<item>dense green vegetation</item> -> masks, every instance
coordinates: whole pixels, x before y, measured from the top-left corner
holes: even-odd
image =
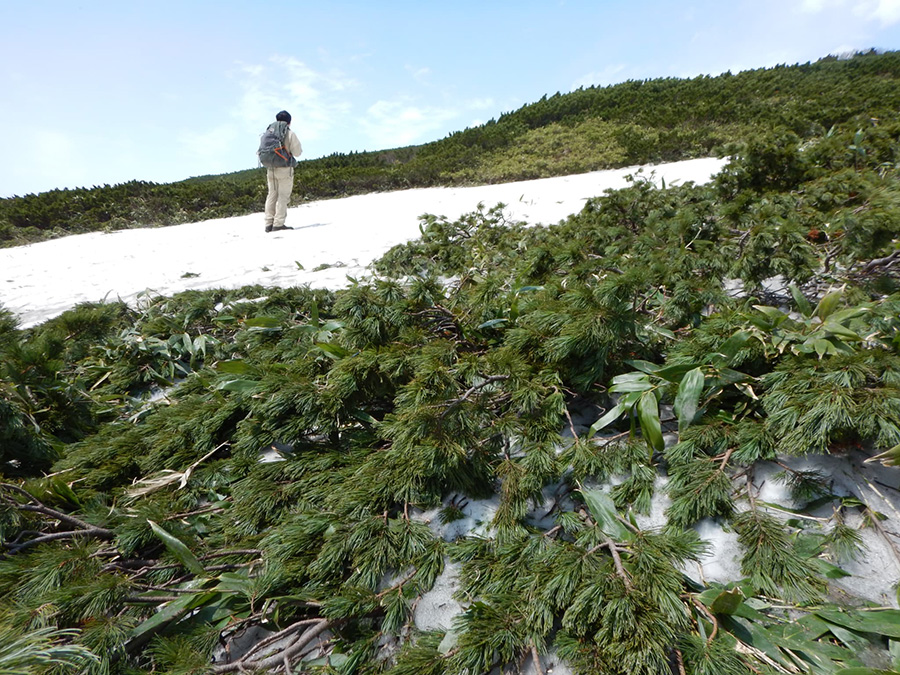
[[[817,91],[829,69],[851,74],[858,91],[884,91],[868,105],[849,94],[834,106],[787,97],[802,122],[789,124],[778,108],[731,84],[742,76],[628,85],[549,99],[515,113],[535,144],[552,145],[553,129],[607,143],[609,127],[592,112],[588,94],[614,96],[633,125],[651,124],[641,101],[675,129],[674,91],[701,89],[710,108],[752,110],[752,115],[722,136],[733,159],[711,184],[657,188],[644,179],[591,200],[583,211],[550,228],[508,223],[499,207],[485,207],[456,221],[428,216],[420,239],[392,249],[375,264],[378,277],[340,291],[251,287],[146,298],[140,306],[85,304],[37,327],[21,330],[7,311],[0,315],[0,672],[118,674],[273,672],[408,675],[463,675],[513,669],[552,653],[577,673],[609,675],[798,673],[865,675],[899,672],[900,612],[842,597],[835,585],[861,550],[860,527],[887,538],[885,514],[863,494],[843,494],[820,472],[792,468],[788,458],[826,454],[900,464],[900,122],[880,107],[900,95],[896,80],[882,69],[895,55],[869,56],[755,73],[743,83],[792,80],[793,92]],[[690,572],[706,547],[693,526],[709,517],[736,533],[743,577],[727,585],[708,583]],[[412,618],[424,595],[451,563],[458,569],[460,614],[451,630],[419,631]],[[446,152],[446,171],[504,177],[512,146],[487,142],[505,120],[459,137],[483,136],[471,158]],[[761,500],[755,473],[778,462],[798,509],[790,515]],[[434,531],[483,499],[497,506],[478,532],[447,541]],[[226,655],[219,646],[258,626],[275,636],[256,653]],[[700,151],[663,134],[647,142],[668,159]],[[665,529],[638,525],[662,495],[668,498]]]
[[[544,98],[482,125],[425,145],[375,152],[340,154],[299,163],[294,202],[401,188],[508,181],[707,156],[723,151],[728,142],[741,141],[754,133],[782,127],[802,138],[810,138],[859,116],[890,120],[900,108],[900,52],[870,53],[842,60],[831,57],[813,63],[694,78],[633,81],[603,88],[594,87]],[[264,170],[253,169],[226,175],[201,177],[164,185],[136,181],[122,185],[61,190],[0,200],[0,245],[17,245],[47,238],[99,230],[166,225],[262,211],[266,192]]]

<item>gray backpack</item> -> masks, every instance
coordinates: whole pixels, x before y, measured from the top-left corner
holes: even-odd
[[[261,137],[260,145],[257,154],[261,165],[268,168],[285,167],[293,167],[297,166],[297,161],[283,143],[288,131],[288,122],[276,121],[268,127]]]

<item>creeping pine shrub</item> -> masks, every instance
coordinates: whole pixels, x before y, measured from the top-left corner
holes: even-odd
[[[96,673],[298,670],[435,675],[546,667],[549,653],[582,674],[836,672],[888,666],[898,613],[831,603],[847,560],[860,555],[859,520],[876,528],[885,522],[862,498],[834,495],[826,475],[792,467],[785,454],[845,453],[895,464],[898,460],[898,298],[879,291],[896,275],[891,243],[896,137],[871,120],[900,105],[900,56],[872,56],[689,81],[633,82],[546,99],[502,119],[423,148],[323,159],[320,167],[299,167],[317,189],[335,191],[437,180],[492,153],[506,157],[526,133],[554,148],[553,131],[575,139],[591,128],[629,153],[693,153],[721,130],[760,129],[715,185],[661,188],[644,176],[587,202],[584,209],[556,226],[508,223],[500,206],[451,220],[427,218],[421,239],[397,248],[376,264],[382,277],[335,292],[254,287],[142,298],[138,307],[87,306],[26,332],[0,311],[0,453],[4,453],[0,494],[0,631],[10,643],[54,625],[53,643],[97,654]],[[707,553],[694,525],[705,518],[737,534],[742,578],[712,584],[697,567]],[[455,578],[460,611],[449,628],[422,633],[412,628],[428,593],[444,572]],[[178,194],[170,209],[226,209],[214,179],[195,179],[175,187],[110,193],[138,200]],[[212,662],[215,643],[257,627],[283,636],[271,649]],[[785,514],[760,497],[758,462],[776,463],[800,513]],[[660,497],[669,499],[664,529],[640,527]],[[817,128],[864,109],[871,122]],[[153,381],[165,395],[151,402],[136,398]],[[62,213],[67,200],[55,194],[46,202]]]

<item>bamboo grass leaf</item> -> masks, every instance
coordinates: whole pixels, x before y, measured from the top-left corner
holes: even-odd
[[[249,328],[272,330],[270,329],[280,329],[282,325],[282,321],[280,319],[273,317],[261,316],[248,319],[243,323]]]
[[[343,347],[335,343],[316,342],[315,347],[322,351],[327,356],[335,360],[339,360],[348,356],[352,353]]]
[[[823,324],[822,329],[843,340],[862,341],[862,337],[855,332],[836,322],[829,318]]]
[[[733,589],[723,591],[716,596],[708,606],[713,613],[731,615],[736,614],[743,603],[744,595],[738,587]]]
[[[763,326],[767,328],[776,328],[782,323],[789,319],[788,315],[777,308],[768,306],[758,305],[753,305],[754,309],[760,312],[769,322]]]
[[[608,411],[590,427],[591,435],[592,436],[618,419],[626,410],[621,401]]]
[[[741,330],[736,332],[718,347],[717,353],[722,355],[728,360],[732,359],[746,344],[752,336],[748,331]]]
[[[661,368],[655,372],[655,376],[672,383],[679,383],[683,379],[684,375],[694,369],[700,367],[699,363],[694,362],[683,364],[677,364]]]
[[[878,461],[882,462],[885,466],[900,466],[900,443],[888,449],[865,460],[867,462]]]
[[[650,390],[654,387],[645,373],[636,372],[634,373],[627,373],[613,378],[612,385],[608,390],[612,393],[621,393],[642,392]]]
[[[638,415],[642,432],[648,444],[657,452],[661,452],[664,448],[664,440],[662,434],[657,400],[653,391],[646,391],[641,397],[638,406]]]
[[[615,541],[622,541],[631,538],[631,532],[619,521],[615,505],[611,497],[600,490],[582,487],[580,491],[591,514],[600,529]]]
[[[842,288],[828,293],[820,300],[814,311],[813,315],[817,317],[824,322],[826,319],[836,311],[840,303],[844,290],[842,286]]]
[[[808,318],[812,316],[813,310],[812,306],[794,282],[789,285],[790,292],[799,311],[803,316]]]
[[[255,373],[255,369],[245,361],[241,359],[218,361],[215,365],[216,371],[234,375],[246,375]]]
[[[153,634],[179,618],[189,611],[205,604],[219,594],[211,591],[206,593],[194,593],[186,594],[167,603],[150,617],[135,627],[131,633],[130,640],[139,641],[148,634]]]
[[[704,374],[700,368],[695,368],[685,374],[678,388],[673,407],[675,413],[678,418],[678,425],[679,433],[683,432],[693,422],[698,410],[699,400],[703,390],[705,382]]]
[[[661,367],[651,362],[636,359],[634,360],[627,360],[626,363],[641,372],[652,375],[653,374],[657,374],[661,369]],[[628,374],[634,376],[637,374]]]
[[[893,638],[900,638],[900,610],[860,610],[844,612],[836,610],[823,609],[813,613],[828,622],[859,632],[877,634]]]
[[[827,318],[827,322],[832,323],[845,324],[846,322],[856,318],[858,318],[870,312],[872,308],[867,304],[862,304],[857,306],[844,309],[833,312]]]
[[[232,380],[227,380],[220,383],[216,386],[217,390],[237,392],[238,393],[245,393],[256,390],[260,386],[260,382],[256,380],[240,379],[234,379]]]
[[[147,520],[152,530],[160,539],[174,556],[192,573],[199,576],[205,576],[206,572],[201,563],[185,544],[179,539],[168,532],[152,520]]]

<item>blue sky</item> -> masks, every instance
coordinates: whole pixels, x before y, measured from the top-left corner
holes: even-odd
[[[708,1],[462,0],[270,1],[106,0],[3,0],[0,6],[0,197],[137,180],[169,182],[199,175],[224,173],[254,167],[259,135],[280,109],[290,110],[307,158],[424,143],[490,120],[549,94],[634,79],[684,77],[813,61],[825,55],[870,48],[900,49],[900,0],[756,0]]]

